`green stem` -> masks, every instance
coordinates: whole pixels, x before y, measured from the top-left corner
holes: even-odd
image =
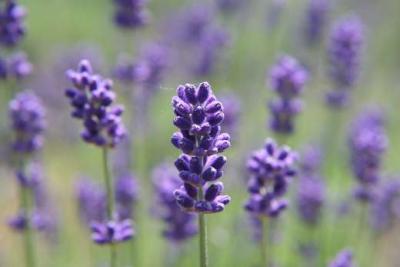
[[[262,219],[261,217],[262,231],[261,240],[260,244],[261,254],[261,266],[264,267],[268,266],[267,248],[268,238],[268,228],[267,217],[263,217]]]
[[[25,228],[24,235],[24,240],[25,254],[26,266],[29,267],[36,267],[34,253],[33,235],[30,218],[31,218],[30,213],[30,194],[29,189],[24,187],[25,188],[21,188],[21,203],[24,214],[23,214],[27,221],[26,230]]]
[[[205,214],[203,213],[199,213],[198,217],[199,231],[199,247],[200,263],[200,267],[207,267],[209,266],[208,261],[207,238],[207,228]],[[202,199],[203,194],[203,190],[201,185],[199,188],[199,193],[197,198]]]

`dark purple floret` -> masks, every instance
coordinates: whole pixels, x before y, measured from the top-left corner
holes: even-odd
[[[351,251],[347,250],[344,250],[340,252],[339,253],[336,257],[329,265],[329,267],[353,267],[353,256]]]
[[[114,0],[115,8],[116,8],[114,17],[114,21],[116,25],[123,29],[134,29],[139,28],[145,25],[149,22],[150,15],[146,8],[147,0]]]
[[[350,89],[354,87],[360,72],[360,65],[363,40],[363,26],[360,20],[355,17],[350,17],[338,21],[331,31],[330,38],[330,42],[328,46],[329,66],[329,71],[330,77],[335,87],[332,91],[328,93],[327,98],[328,104],[333,107],[341,107],[346,103]]]
[[[100,147],[113,147],[119,143],[125,136],[125,130],[121,116],[123,112],[123,106],[112,105],[116,98],[116,94],[112,89],[112,81],[93,73],[90,63],[86,60],[82,60],[79,65],[78,70],[68,70],[67,75],[74,87],[65,90],[65,94],[70,101],[70,103],[73,108],[72,116],[83,121],[84,130],[81,134],[82,140]]]
[[[320,42],[323,36],[324,30],[327,23],[327,17],[329,9],[329,0],[309,0],[306,12],[306,25],[305,30],[307,43],[312,45]]]
[[[157,216],[161,218],[165,223],[167,227],[163,230],[163,234],[166,239],[176,242],[181,242],[193,236],[197,233],[197,227],[195,223],[195,215],[183,211],[178,205],[174,196],[173,191],[181,186],[183,183],[179,177],[177,171],[165,164],[161,164],[153,172],[153,183],[156,193],[156,197],[155,209],[157,212]]]
[[[294,131],[294,117],[301,111],[302,105],[301,101],[298,98],[302,92],[305,84],[308,78],[308,75],[305,69],[293,57],[285,56],[280,58],[276,64],[272,68],[269,74],[269,82],[273,91],[277,93],[278,98],[270,101],[269,108],[272,114],[270,122],[270,126],[274,132],[288,134]]]
[[[28,224],[28,221],[25,215],[26,214],[22,212],[18,214],[10,219],[9,219],[8,223],[11,228],[18,232],[22,232],[23,231],[27,228]]]
[[[76,186],[76,198],[78,202],[79,212],[81,218],[88,226],[92,222],[104,222],[107,216],[106,211],[106,194],[102,188],[89,179],[85,178],[81,178],[78,182]]]
[[[15,0],[11,0],[1,4],[0,13],[0,42],[3,46],[10,47],[16,46],[25,35],[25,29],[24,20],[26,15],[26,11],[24,7],[20,5]]]
[[[248,170],[251,176],[248,183],[248,189],[250,196],[245,205],[245,209],[252,214],[259,216],[264,216],[277,217],[287,206],[287,201],[283,198],[286,193],[289,181],[295,174],[294,165],[297,159],[297,155],[287,147],[280,147],[271,139],[268,138],[263,148],[254,152],[249,159],[247,163]]]
[[[37,96],[33,92],[27,91],[23,91],[16,96],[9,104],[9,114],[11,122],[11,126],[14,131],[14,140],[12,145],[13,149],[16,153],[29,154],[39,150],[43,144],[43,132],[45,128],[45,110]]]
[[[115,195],[117,206],[117,210],[118,218],[122,220],[127,219],[133,219],[133,207],[138,198],[138,186],[136,178],[132,174],[129,173],[122,175],[117,178],[115,184]]]
[[[217,99],[213,93],[211,87],[206,81],[197,86],[189,84],[179,86],[177,89],[177,96],[173,96],[172,103],[175,115],[174,124],[181,131],[174,133],[171,139],[172,144],[183,152],[176,161],[175,165],[184,184],[174,192],[175,197],[178,203],[184,210],[203,213],[210,213],[221,212],[230,201],[230,197],[226,195],[222,195],[223,188],[222,183],[216,181],[223,175],[223,168],[226,162],[226,157],[218,154],[230,147],[230,136],[226,133],[221,133],[221,124],[224,119],[223,105]]]
[[[388,141],[385,131],[383,114],[376,110],[370,110],[363,113],[354,121],[349,137],[349,142],[351,157],[351,164],[354,175],[359,183],[359,187],[355,191],[356,197],[367,202],[373,198],[376,191],[376,186],[380,178],[381,174],[382,157],[386,150]]]
[[[134,235],[134,230],[132,224],[130,220],[116,221],[111,220],[105,223],[94,222],[91,224],[92,236],[92,240],[96,243],[100,245],[113,244],[124,242],[131,239]]]
[[[322,206],[323,206],[325,198],[325,191],[324,184],[321,178],[317,177],[302,176],[299,180],[297,200],[297,206],[298,212],[302,220],[307,223],[311,225],[317,224],[320,218]]]

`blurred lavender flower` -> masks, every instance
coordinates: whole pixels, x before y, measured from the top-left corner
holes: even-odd
[[[324,30],[327,23],[327,17],[329,9],[329,0],[309,0],[306,12],[305,34],[307,43],[311,45],[316,44],[320,42],[323,36]]]
[[[17,96],[9,103],[9,114],[11,122],[11,126],[15,133],[12,146],[15,153],[30,154],[40,149],[43,144],[43,133],[45,126],[45,122],[44,118],[45,114],[45,110],[37,96],[32,92],[28,91],[24,91],[17,94]]]
[[[320,172],[321,162],[322,164],[323,158],[322,152],[319,147],[312,145],[308,145],[310,146],[305,147],[301,154],[300,169],[301,173],[307,175],[312,175]]]
[[[176,242],[181,242],[191,237],[197,233],[197,227],[195,223],[195,218],[194,214],[187,213],[181,210],[181,208],[177,205],[175,197],[173,193],[175,189],[180,187],[183,183],[179,177],[177,172],[166,164],[162,164],[153,170],[153,183],[156,193],[156,201],[155,205],[158,218],[159,216],[166,223],[166,227],[163,231],[164,238]]]
[[[224,120],[222,124],[221,123],[222,131],[224,132],[235,133],[239,119],[241,111],[241,105],[240,100],[238,96],[232,92],[226,92],[219,98],[221,102],[224,107]]]
[[[302,92],[305,84],[308,78],[308,75],[305,69],[293,57],[285,56],[280,58],[276,64],[272,68],[269,74],[269,82],[273,91],[277,93],[279,98],[273,100],[269,103],[269,107],[272,114],[272,117],[270,121],[270,126],[272,130],[278,133],[287,134],[292,133],[294,129],[294,117],[300,112],[302,105],[301,101],[297,99]]]
[[[318,177],[314,177],[302,176],[299,180],[298,192],[297,199],[297,209],[300,216],[303,221],[311,225],[317,224],[320,218],[321,212],[325,197],[324,182]]]
[[[221,133],[221,124],[224,118],[223,106],[214,95],[210,86],[206,81],[197,86],[189,84],[177,87],[177,96],[173,96],[172,103],[175,115],[174,125],[181,130],[173,134],[171,141],[174,146],[183,152],[175,162],[175,165],[184,184],[174,192],[175,197],[178,203],[184,210],[202,213],[213,213],[223,211],[225,206],[230,202],[230,197],[226,195],[221,195],[223,188],[222,182],[216,182],[223,174],[223,167],[226,162],[226,157],[217,154],[230,147],[230,136],[226,133]]]
[[[136,178],[130,173],[126,173],[121,175],[116,179],[115,186],[115,195],[117,206],[117,210],[118,218],[121,220],[129,219],[133,219],[133,207],[138,198],[138,186]]]
[[[0,79],[6,80],[7,78],[11,78],[16,80],[20,80],[25,78],[30,75],[33,69],[33,66],[29,61],[25,53],[21,52],[17,52],[9,56],[8,58],[4,59],[0,59]]]
[[[92,233],[92,237],[93,241],[100,245],[114,244],[124,242],[131,239],[134,235],[134,231],[130,220],[124,220],[122,221],[110,221],[105,223],[93,222],[91,226]]]
[[[245,2],[241,0],[216,0],[216,3],[220,11],[227,13],[231,13],[237,10],[244,5]]]
[[[383,114],[377,110],[367,110],[360,115],[353,123],[349,136],[349,142],[351,157],[351,164],[353,172],[359,183],[359,187],[355,191],[355,197],[363,201],[370,201],[376,193],[377,188],[376,186],[381,175],[381,167],[382,157],[387,148],[388,140],[385,131]]]
[[[88,226],[92,222],[104,222],[107,216],[106,211],[106,194],[103,189],[88,178],[81,178],[76,185],[75,192],[78,203],[80,217]]]
[[[66,96],[70,99],[70,103],[73,108],[72,116],[83,121],[85,129],[81,134],[82,139],[87,142],[102,147],[113,147],[121,141],[125,135],[125,129],[121,117],[123,110],[123,106],[113,106],[116,96],[112,89],[112,80],[104,79],[100,76],[93,73],[91,65],[87,60],[82,60],[79,65],[78,70],[68,70],[67,75],[74,87],[66,89]]]
[[[359,75],[360,69],[361,53],[364,38],[363,33],[363,26],[360,20],[356,17],[351,17],[340,20],[336,23],[331,31],[330,40],[328,47],[329,67],[329,71],[330,77],[335,87],[334,90],[330,91],[327,96],[328,104],[333,107],[341,107],[346,103],[348,96],[349,90],[353,88]]]
[[[126,29],[134,29],[139,28],[145,25],[149,22],[150,16],[146,8],[146,0],[114,0],[115,8],[116,8],[114,17],[114,21],[119,28]]]
[[[329,267],[352,267],[354,266],[352,262],[353,260],[352,252],[348,250],[344,250],[340,252],[339,253],[336,257],[329,265]]]
[[[252,214],[259,216],[264,216],[277,217],[287,206],[287,201],[281,198],[286,194],[289,180],[295,175],[294,165],[297,159],[297,154],[291,151],[289,147],[280,147],[271,139],[267,139],[264,148],[256,151],[252,154],[247,163],[248,170],[251,175],[248,185],[248,190],[250,194],[250,198],[245,205],[245,209]]]
[[[12,47],[18,44],[25,34],[25,29],[24,20],[26,15],[26,11],[24,7],[20,5],[15,0],[5,1],[6,2],[1,4],[0,15],[0,44],[7,47]]]

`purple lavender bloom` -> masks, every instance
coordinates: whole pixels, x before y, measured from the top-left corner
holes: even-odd
[[[327,23],[327,17],[329,9],[329,0],[309,0],[306,12],[306,28],[305,30],[307,43],[311,45],[314,44],[319,43],[323,36],[323,32]]]
[[[361,53],[364,38],[363,33],[363,26],[360,20],[356,17],[350,17],[338,21],[333,28],[330,35],[330,42],[328,46],[328,53],[330,66],[329,71],[330,77],[335,86],[334,90],[328,93],[327,98],[328,104],[333,107],[341,107],[346,103],[348,96],[349,90],[353,88],[359,75],[360,69]]]
[[[122,120],[123,107],[113,105],[116,95],[112,89],[112,81],[93,73],[90,63],[86,60],[82,60],[79,65],[78,70],[68,70],[67,75],[74,87],[66,89],[66,96],[70,99],[70,103],[73,108],[72,116],[83,121],[84,130],[81,134],[82,140],[100,147],[113,147],[119,143],[125,136],[125,129]]]
[[[224,120],[221,126],[222,126],[222,131],[227,132],[233,133],[237,131],[236,130],[240,115],[241,111],[241,104],[240,100],[238,96],[232,92],[228,92],[224,94],[219,98],[224,107]]]
[[[339,253],[336,257],[329,265],[329,267],[352,267],[354,266],[352,262],[353,262],[353,256],[351,251],[347,250],[344,250],[340,252]]]
[[[20,213],[10,219],[9,218],[8,224],[12,229],[18,232],[24,232],[28,225],[28,220],[25,215],[25,212],[20,212]]]
[[[9,103],[9,114],[11,122],[11,126],[15,133],[14,141],[12,145],[13,149],[16,153],[30,154],[40,149],[43,144],[43,133],[45,126],[45,110],[37,96],[32,92],[28,91],[24,91],[17,94],[17,96]]]
[[[355,191],[355,196],[359,199],[365,201],[370,201],[374,197],[377,188],[376,186],[381,175],[381,171],[382,157],[386,150],[388,141],[385,131],[384,124],[383,114],[376,110],[368,110],[370,111],[363,112],[353,123],[349,136],[349,142],[351,157],[351,164],[354,175],[359,183],[359,187]]]
[[[256,151],[252,154],[247,163],[247,167],[251,177],[248,183],[248,190],[250,194],[249,200],[245,203],[245,209],[252,214],[259,216],[264,216],[277,217],[287,206],[287,201],[281,198],[286,194],[289,181],[295,174],[294,165],[297,159],[297,154],[292,151],[289,147],[280,147],[271,139],[267,139],[264,148]]]
[[[83,178],[78,181],[75,189],[76,193],[76,198],[78,202],[79,209],[79,213],[82,220],[88,225],[92,222],[104,222],[107,216],[106,207],[106,194],[103,189],[88,178]]]
[[[115,8],[116,8],[114,17],[114,21],[116,25],[123,29],[134,29],[139,28],[145,25],[149,22],[150,16],[146,8],[146,0],[114,0]]]
[[[322,207],[325,199],[325,190],[323,181],[318,177],[313,177],[303,176],[299,179],[299,183],[297,197],[297,208],[299,215],[302,220],[308,224],[313,225],[317,224],[320,218],[321,212]]]
[[[12,47],[18,44],[25,34],[25,29],[24,20],[26,15],[26,11],[24,7],[20,5],[15,0],[5,1],[5,2],[0,9],[0,44],[1,44],[7,47]]]
[[[294,117],[300,112],[302,107],[301,101],[297,99],[302,92],[305,84],[308,78],[308,75],[305,69],[293,57],[285,56],[280,58],[276,64],[272,68],[269,74],[269,82],[273,91],[277,93],[279,98],[270,101],[269,106],[272,116],[270,123],[272,130],[278,133],[288,134],[294,131]]]
[[[129,219],[133,219],[133,207],[138,197],[138,186],[136,178],[132,174],[128,173],[120,176],[116,179],[115,184],[115,198],[117,205],[117,210],[118,218],[121,220]]]
[[[178,203],[184,210],[201,213],[210,213],[221,212],[230,201],[230,197],[226,195],[222,195],[223,187],[222,182],[216,182],[223,174],[223,167],[227,161],[226,157],[218,154],[230,147],[230,136],[226,133],[221,133],[221,124],[224,119],[223,105],[217,99],[213,93],[211,87],[206,81],[197,86],[189,84],[179,86],[177,89],[177,96],[173,96],[172,103],[175,115],[174,124],[181,131],[174,133],[171,139],[172,144],[183,152],[175,162],[175,165],[184,184],[174,192],[175,197]]]
[[[301,154],[300,169],[302,173],[303,174],[308,175],[312,175],[318,173],[319,173],[322,161],[323,161],[323,155],[321,149],[316,146],[310,145],[306,147],[305,147]]]
[[[7,71],[11,77],[13,77],[18,80],[22,79],[28,76],[32,73],[33,67],[33,66],[29,61],[26,54],[22,52],[21,52],[11,55],[8,59],[8,71]]]
[[[181,242],[194,236],[197,232],[197,227],[195,223],[195,215],[185,212],[177,205],[175,197],[173,193],[175,189],[180,187],[183,183],[179,177],[177,172],[166,164],[162,164],[153,170],[153,184],[157,195],[156,206],[157,216],[161,218],[165,223],[167,227],[163,230],[163,234],[166,239],[176,242]]]
[[[131,239],[134,235],[134,231],[131,220],[125,220],[121,221],[111,221],[104,223],[95,222],[91,224],[92,236],[93,241],[100,245],[112,244],[124,242]]]

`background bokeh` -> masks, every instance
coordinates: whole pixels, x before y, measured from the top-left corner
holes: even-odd
[[[330,22],[350,13],[357,13],[365,24],[366,44],[363,51],[362,72],[350,105],[340,113],[339,123],[331,121],[331,115],[324,102],[324,95],[331,86],[327,77],[325,40],[322,45],[310,48],[304,43],[303,29],[306,0],[287,1],[277,22],[273,26],[268,18],[272,4],[268,1],[248,0],[240,10],[230,15],[218,14],[218,23],[228,29],[230,36],[229,45],[223,49],[215,71],[206,77],[197,78],[172,66],[160,88],[149,103],[145,134],[141,133],[142,129],[135,129],[140,137],[134,148],[134,171],[140,184],[139,199],[135,213],[136,236],[133,243],[124,244],[120,253],[122,266],[128,266],[129,258],[133,256],[136,266],[167,266],[171,256],[178,253],[182,256],[174,266],[197,266],[197,237],[176,248],[161,236],[162,222],[150,215],[154,197],[151,182],[151,169],[165,161],[172,163],[178,153],[170,144],[170,136],[174,131],[170,101],[179,83],[209,81],[217,95],[221,92],[232,91],[241,98],[241,112],[239,125],[234,135],[232,148],[226,154],[229,160],[225,177],[225,190],[232,198],[232,202],[223,213],[208,216],[211,266],[257,266],[258,256],[257,242],[252,239],[252,227],[243,208],[247,195],[245,182],[248,177],[244,168],[245,160],[251,151],[261,146],[264,139],[272,134],[267,126],[268,117],[267,102],[273,94],[266,84],[266,72],[280,54],[289,54],[296,57],[307,66],[312,66],[311,78],[303,95],[304,111],[298,119],[296,133],[286,141],[296,150],[310,143],[320,141],[322,134],[331,133],[326,166],[323,173],[327,187],[328,199],[323,212],[323,219],[314,234],[323,254],[317,266],[325,266],[342,247],[355,248],[355,258],[374,256],[365,266],[397,266],[400,259],[396,249],[400,243],[400,224],[382,233],[374,234],[367,224],[357,230],[357,209],[352,209],[341,217],[338,210],[343,203],[350,202],[349,196],[354,180],[349,168],[346,136],[351,120],[370,105],[383,107],[387,120],[387,131],[390,142],[384,161],[384,173],[394,177],[400,170],[400,116],[398,110],[400,95],[400,18],[398,14],[400,2],[396,0],[333,0],[329,18]],[[42,160],[47,185],[58,222],[58,234],[51,240],[36,236],[39,267],[53,266],[101,266],[107,255],[103,248],[92,244],[89,233],[79,220],[74,190],[77,178],[85,174],[101,181],[101,154],[98,149],[83,143],[79,138],[79,123],[70,118],[68,104],[63,94],[66,86],[65,69],[76,65],[82,56],[92,57],[96,70],[109,77],[120,53],[123,52],[135,56],[143,45],[150,41],[162,39],[175,27],[171,20],[178,11],[199,1],[163,1],[151,0],[148,6],[152,17],[151,24],[134,32],[120,30],[112,23],[113,5],[112,0],[20,0],[29,12],[26,20],[27,36],[22,45],[34,65],[34,74],[17,89],[30,88],[39,94],[48,110],[48,128]],[[5,221],[17,210],[17,190],[12,170],[7,166],[7,155],[1,155],[0,219],[5,223],[0,224],[0,266],[23,266],[23,254],[20,236],[9,229]],[[298,243],[309,236],[309,232],[299,219],[293,204],[279,221],[280,240],[275,245],[274,254],[280,266],[305,266],[298,251]],[[1,129],[5,132],[8,124],[7,105],[14,84],[1,83]],[[127,107],[126,121],[134,109],[130,100],[122,97],[128,89],[116,81],[115,89]],[[360,249],[358,233],[368,232]],[[2,133],[2,147],[8,139]],[[292,197],[296,186],[295,181],[292,185]],[[212,1],[200,1],[211,5]]]

